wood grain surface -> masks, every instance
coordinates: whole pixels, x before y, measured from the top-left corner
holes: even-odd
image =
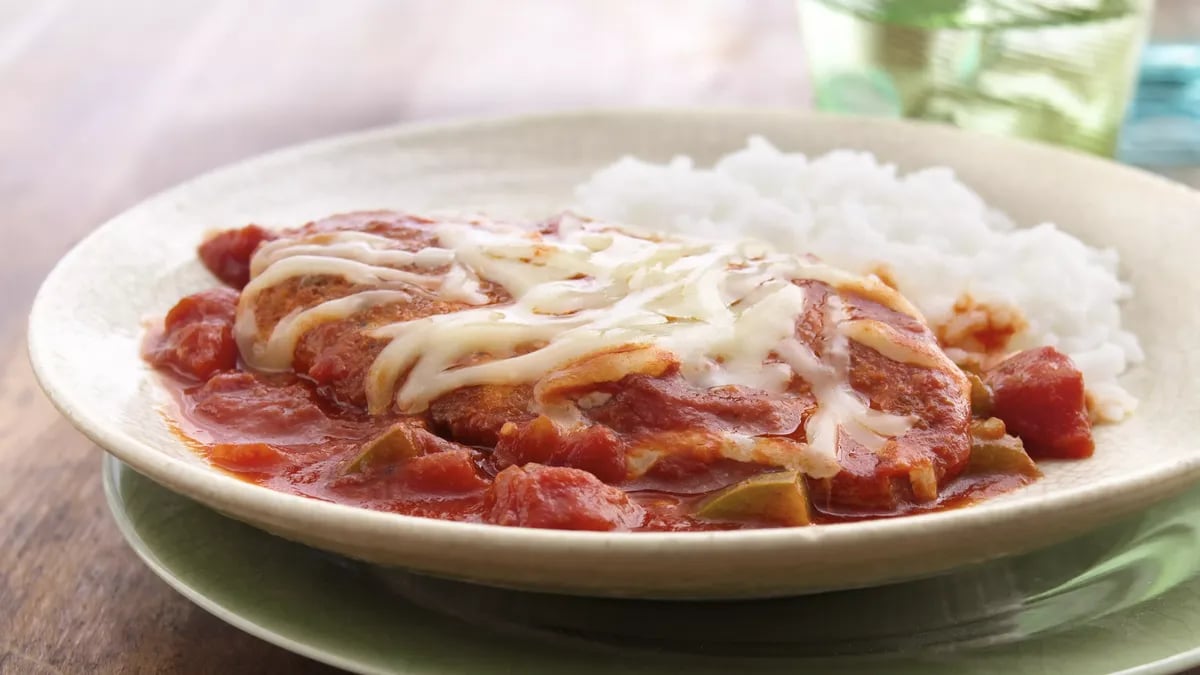
[[[529,0],[511,2],[346,0],[174,1],[0,0],[0,360],[0,673],[321,673],[329,669],[240,633],[192,605],[157,579],[125,545],[106,512],[99,475],[100,452],[59,417],[35,385],[26,357],[25,320],[34,291],[55,261],[89,230],[146,196],[202,171],[279,146],[342,131],[412,119],[603,105],[806,105],[809,92],[790,0],[752,2],[739,0],[634,2]]]

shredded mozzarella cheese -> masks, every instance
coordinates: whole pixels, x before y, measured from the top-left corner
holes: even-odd
[[[813,280],[869,297],[895,311],[921,318],[909,302],[873,277],[859,277],[805,257],[775,253],[759,243],[648,235],[564,215],[555,233],[549,234],[479,220],[451,221],[432,226],[438,245],[414,252],[400,249],[397,241],[359,231],[329,232],[278,239],[259,248],[252,261],[252,278],[239,303],[236,332],[244,360],[259,370],[286,370],[301,335],[321,323],[342,320],[376,304],[407,302],[417,292],[472,306],[462,310],[374,327],[367,334],[388,342],[370,366],[365,384],[369,409],[380,414],[394,406],[404,413],[419,413],[442,394],[471,385],[532,383],[587,356],[633,346],[655,347],[675,355],[683,376],[701,388],[733,384],[782,393],[796,375],[808,382],[819,406],[806,425],[809,450],[819,474],[835,474],[838,433],[844,432],[867,448],[878,450],[889,438],[905,433],[914,420],[877,411],[848,385],[849,340],[861,341],[892,359],[934,367],[953,367],[940,350],[896,338],[895,331],[881,323],[850,320],[836,294],[825,302],[823,348],[815,350],[796,338],[796,323],[805,308],[805,289],[793,281]],[[295,276],[336,276],[364,289],[285,316],[263,338],[255,311],[258,294]],[[481,279],[501,286],[513,300],[497,305],[481,290]]]

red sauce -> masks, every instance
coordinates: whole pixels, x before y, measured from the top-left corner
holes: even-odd
[[[238,371],[219,374],[204,385],[167,374],[163,378],[177,405],[168,415],[183,438],[215,466],[245,481],[283,492],[370,509],[447,520],[483,522],[485,510],[498,511],[495,503],[488,504],[488,488],[499,473],[493,454],[485,448],[454,448],[422,456],[408,462],[346,475],[341,471],[362,445],[385,430],[396,418],[377,418],[346,408],[323,404],[314,384],[293,376],[261,376]],[[553,501],[563,518],[550,517],[550,510],[532,515],[526,526],[596,529],[597,516],[564,494],[594,488],[600,495],[578,497],[611,503],[617,490],[644,514],[636,527],[629,509],[611,507],[607,522],[625,529],[645,531],[688,531],[775,527],[771,522],[712,522],[691,516],[696,505],[719,489],[768,469],[726,460],[715,464],[684,467],[670,463],[654,476],[620,488],[572,475],[558,481]],[[945,485],[935,503],[906,505],[900,509],[882,512],[813,509],[813,523],[824,524],[902,516],[965,506],[1011,490],[1028,482],[1024,476],[1007,474],[962,475]],[[577,520],[562,514],[578,513]]]
[[[491,451],[483,448],[446,447],[405,462],[348,473],[343,471],[362,446],[396,422],[396,417],[374,417],[348,408],[323,404],[313,383],[293,376],[266,376],[237,371],[219,374],[202,385],[171,374],[163,378],[177,405],[169,414],[180,434],[212,464],[246,481],[288,493],[377,510],[450,520],[482,522],[485,509],[497,514],[500,523],[510,520],[499,516],[504,506],[487,502],[488,488],[500,473]],[[507,491],[540,489],[554,494],[542,511],[533,513],[528,525],[574,529],[597,529],[597,515],[577,502],[620,502],[613,491],[625,497],[645,515],[634,520],[628,513],[638,511],[613,507],[612,523],[625,526],[638,520],[640,530],[695,530],[736,528],[738,524],[706,522],[689,516],[690,507],[704,495],[672,494],[653,489],[626,491],[606,484],[578,469],[541,479],[544,485],[521,485],[532,482],[508,467]],[[564,467],[539,467],[534,474]],[[562,511],[558,520],[547,515],[554,510]],[[743,474],[764,470],[760,466]]]
[[[719,490],[777,468],[725,459],[693,433],[734,433],[803,441],[803,423],[816,403],[803,381],[781,397],[739,387],[697,389],[671,368],[658,375],[630,375],[595,390],[607,399],[586,412],[591,424],[568,430],[530,412],[530,385],[467,387],[440,397],[422,415],[369,415],[363,410],[362,377],[383,344],[360,329],[379,319],[395,321],[458,310],[457,306],[434,299],[373,308],[342,322],[323,325],[306,333],[296,348],[294,373],[252,373],[240,362],[232,331],[238,292],[225,287],[183,298],[145,342],[145,358],[160,370],[177,404],[170,416],[178,431],[214,466],[263,487],[321,500],[408,515],[462,521],[567,529],[661,531],[738,529],[779,525],[768,521],[703,519],[696,509]],[[878,454],[851,442],[838,444],[842,471],[831,479],[806,481],[814,524],[900,516],[963,506],[1029,483],[1029,473],[968,473],[970,405],[949,373],[894,362],[857,343],[851,347],[850,385],[880,410],[914,416],[922,422]],[[984,376],[995,391],[994,412],[1044,456],[1082,456],[1091,450],[1081,378],[1067,358],[1052,350],[1034,350],[1009,359]],[[276,235],[252,226],[219,234],[200,247],[201,259],[227,284],[244,286],[255,247]],[[385,234],[415,249],[429,244],[428,220],[375,213],[342,216],[304,226],[304,233],[349,227]],[[347,289],[346,281],[327,277],[273,287],[260,296],[259,315],[281,316]],[[873,318],[914,334],[929,334],[923,324],[867,299],[845,296],[853,318]],[[821,333],[821,305],[830,288],[815,284],[806,288],[806,307],[797,324],[797,338],[810,340]],[[638,478],[627,480],[626,447],[649,440],[672,450]],[[936,499],[921,498],[913,472],[923,472],[937,493]],[[495,303],[510,300],[501,288],[486,289]]]

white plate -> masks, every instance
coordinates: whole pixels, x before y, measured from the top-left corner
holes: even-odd
[[[1200,194],[1148,174],[1083,155],[932,126],[774,111],[608,111],[383,129],[305,145],[214,172],[154,197],[107,223],[69,252],[45,281],[30,316],[30,352],[35,371],[54,404],[90,438],[154,480],[238,518],[289,538],[366,560],[490,584],[584,594],[673,597],[736,597],[783,595],[910,578],[1051,543],[1177,492],[1200,477],[1200,443],[1192,426],[1200,417],[1200,355],[1193,337],[1200,333],[1199,280],[1192,261],[1200,247]],[[569,189],[595,169],[629,153],[657,161],[685,152],[705,162],[742,145],[749,134],[762,134],[785,150],[818,153],[841,147],[868,149],[905,169],[947,164],[987,199],[1027,225],[1050,219],[1090,243],[1116,247],[1137,293],[1124,314],[1149,356],[1123,382],[1142,401],[1138,413],[1123,424],[1099,429],[1094,459],[1045,465],[1046,478],[1025,489],[969,508],[898,519],[803,528],[703,533],[590,533],[495,527],[398,516],[315,501],[250,485],[207,466],[171,433],[159,412],[166,397],[138,353],[145,318],[163,314],[179,297],[214,283],[197,261],[194,250],[206,229],[247,224],[288,225],[346,210],[464,208],[511,216],[543,216],[571,202]]]

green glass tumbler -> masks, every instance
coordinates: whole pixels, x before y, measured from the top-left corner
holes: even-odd
[[[1111,157],[1131,95],[1138,62],[1152,11],[1152,0],[799,0],[800,18],[818,109],[843,113],[908,117],[943,122],[973,130],[1036,139]]]

